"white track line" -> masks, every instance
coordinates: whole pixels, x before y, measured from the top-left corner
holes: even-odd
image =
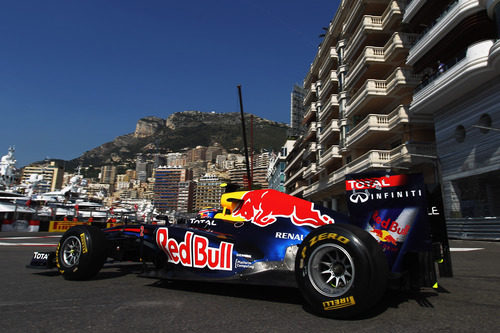
[[[53,247],[57,246],[57,244],[41,243],[12,243],[0,242],[0,246],[32,246],[49,247]]]
[[[464,252],[473,251],[484,250],[484,248],[450,248],[450,251],[453,252]]]
[[[20,237],[0,237],[0,240],[13,240],[30,239],[35,239],[52,238],[59,238],[62,236],[60,235],[56,235],[52,236],[36,236],[26,237],[27,236]]]
[[[0,246],[28,246],[49,247],[53,247],[57,246],[57,243],[47,243],[25,242],[21,243],[9,242],[0,242]],[[0,240],[6,241],[15,240],[36,239],[43,240],[60,238],[62,236],[60,235],[51,235],[47,236],[31,236],[9,237],[0,237]]]

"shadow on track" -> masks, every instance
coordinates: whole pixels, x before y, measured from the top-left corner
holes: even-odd
[[[303,309],[308,313],[315,314],[305,305],[305,302],[300,294],[299,290],[295,288],[262,286],[256,285],[244,285],[190,281],[175,281],[159,280],[147,286],[157,288],[164,288],[172,290],[187,291],[195,293],[199,293],[231,297],[243,298],[291,304],[303,305]],[[368,319],[376,317],[387,311],[388,308],[398,308],[400,304],[411,302],[415,302],[422,307],[430,308],[434,307],[431,301],[432,298],[437,297],[439,293],[448,292],[441,287],[437,290],[432,289],[430,290],[425,289],[417,291],[388,290],[380,303],[373,308],[362,315],[351,319],[346,319],[346,321]]]
[[[141,264],[133,263],[125,263],[121,264],[106,264],[100,271],[96,276],[91,279],[96,281],[116,278],[131,274],[135,274],[137,275],[141,273],[143,268]],[[47,276],[49,277],[61,275],[57,269],[53,268],[51,271],[46,270],[33,273],[34,275]]]
[[[314,314],[305,304],[305,302],[297,288],[270,286],[237,284],[214,282],[169,280],[165,280],[153,278],[155,281],[144,286],[162,289],[176,290],[197,293],[239,298],[276,302],[281,303],[301,305],[306,312]],[[397,308],[402,304],[410,302],[416,302],[420,307],[429,308],[434,308],[432,299],[442,293],[449,293],[446,289],[440,287],[437,289],[426,288],[416,291],[393,289],[388,290],[380,302],[370,310],[360,316],[350,319],[344,319],[348,321],[374,318],[385,312],[390,308]],[[103,268],[92,280],[104,280],[116,278],[132,274],[139,277],[143,273],[144,265],[131,262],[129,263],[108,263]],[[43,276],[56,276],[61,274],[56,270],[33,273]]]
[[[420,290],[388,290],[379,305],[366,314],[369,315],[375,316],[385,311],[389,308],[398,308],[400,304],[409,302],[413,302],[417,303],[420,307],[431,308],[435,308],[432,302],[432,298],[439,296],[440,293],[449,293],[449,291],[442,287],[436,289],[424,288]]]
[[[275,302],[294,304],[302,304],[303,300],[298,289],[285,287],[234,284],[228,284],[212,282],[184,281],[174,281],[160,280],[148,285],[151,287],[194,292],[199,293],[216,295],[257,300],[263,300]]]

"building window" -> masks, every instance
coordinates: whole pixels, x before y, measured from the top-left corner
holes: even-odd
[[[477,126],[480,130],[480,132],[484,134],[488,133],[491,128],[492,124],[492,120],[489,114],[482,114],[480,118],[478,123]]]
[[[460,143],[464,142],[466,135],[466,131],[464,126],[460,125],[456,127],[455,132],[455,137],[456,141]]]

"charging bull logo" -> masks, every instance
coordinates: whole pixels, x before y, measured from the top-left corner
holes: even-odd
[[[245,193],[241,199],[244,202],[233,212],[233,216],[240,217],[262,227],[269,225],[275,222],[278,217],[290,218],[295,225],[317,227],[327,224],[334,223],[334,219],[327,215],[322,214],[319,210],[315,208],[313,203],[297,198],[275,190],[256,190]]]
[[[373,229],[369,231],[376,236],[375,238],[381,242],[387,243],[391,243],[392,245],[397,246],[397,242],[396,240],[388,231],[379,229]]]
[[[371,221],[368,227],[371,234],[380,242],[389,243],[397,247],[399,243],[404,243],[417,216],[418,209],[413,207],[404,207],[406,208],[398,209],[386,210],[382,212],[378,210],[374,211],[371,217]]]

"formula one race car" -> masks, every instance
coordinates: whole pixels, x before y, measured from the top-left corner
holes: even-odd
[[[148,275],[162,279],[209,281],[299,287],[308,308],[321,315],[336,318],[346,318],[361,314],[380,301],[391,278],[408,276],[413,285],[433,285],[436,281],[433,259],[449,262],[446,238],[428,220],[425,186],[421,175],[398,175],[368,176],[351,176],[346,182],[347,201],[351,206],[349,217],[304,200],[271,189],[226,193],[221,197],[222,212],[207,218],[197,217],[180,224],[172,224],[164,226],[146,224],[117,226],[102,230],[93,226],[81,225],[70,228],[62,237],[55,253],[35,252],[30,266],[55,266],[66,279],[79,280],[91,278],[97,274],[107,259],[147,262],[150,268]]]

